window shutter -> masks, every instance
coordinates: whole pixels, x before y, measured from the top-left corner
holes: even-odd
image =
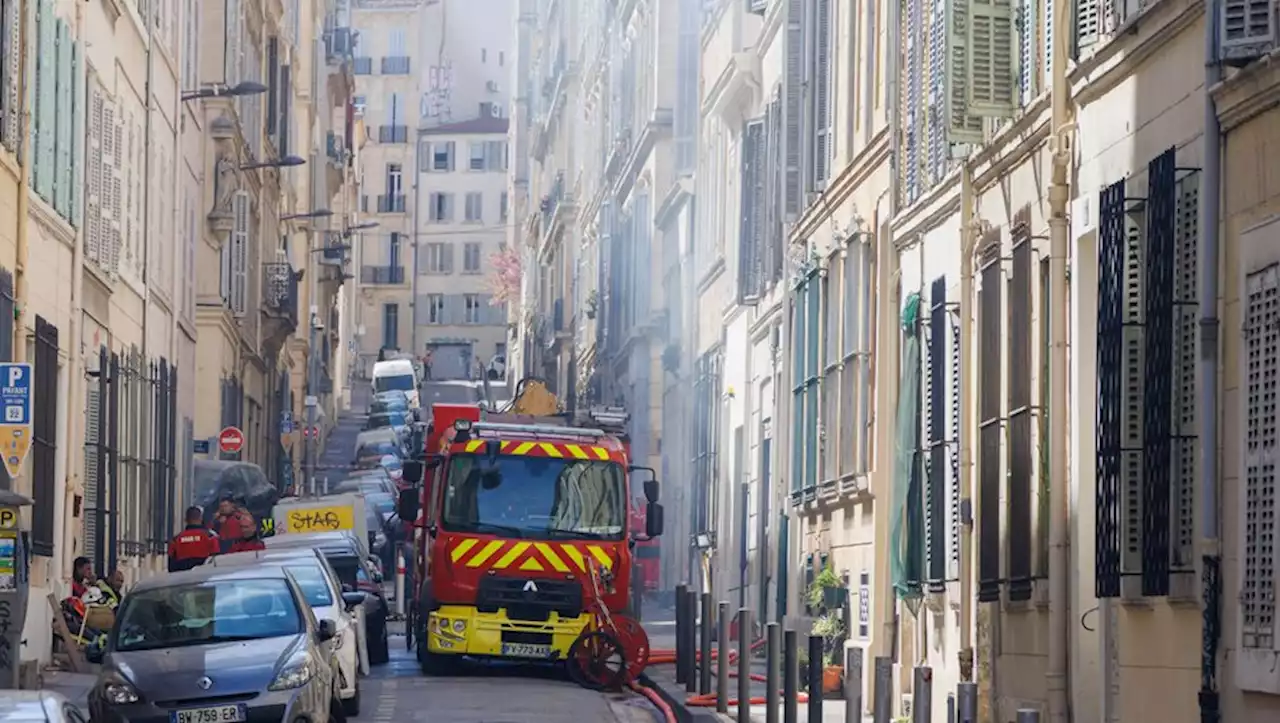
[[[902,42],[904,59],[902,83],[903,88],[901,113],[903,120],[901,174],[903,200],[908,204],[912,203],[923,190],[920,175],[923,166],[921,151],[924,107],[925,103],[921,96],[922,90],[924,53],[921,46],[923,21],[922,17],[924,0],[904,0]]]
[[[74,110],[72,106],[72,95],[74,84],[72,72],[73,41],[68,26],[62,21],[57,22],[57,73],[55,117],[56,121],[56,146],[54,207],[60,215],[69,220],[76,218],[72,214],[72,180],[74,176],[72,149]]]
[[[1243,337],[1239,347],[1249,371],[1245,383],[1243,423],[1246,439],[1244,459],[1244,488],[1240,497],[1239,517],[1244,523],[1240,589],[1241,648],[1254,660],[1272,661],[1276,644],[1276,604],[1274,594],[1277,552],[1274,531],[1273,501],[1277,494],[1276,451],[1279,444],[1273,371],[1280,363],[1280,336],[1276,331],[1280,322],[1280,266],[1272,265],[1262,269],[1251,269],[1245,279],[1243,321]],[[1275,673],[1268,671],[1265,680]]]
[[[1016,11],[1011,0],[970,0],[970,19],[968,31],[969,73],[969,111],[975,115],[986,117],[1012,117],[1018,106],[1017,87],[1017,56]]]
[[[432,171],[433,159],[431,152],[431,142],[424,140],[418,140],[418,173],[427,173]]]
[[[761,259],[764,218],[764,193],[763,180],[765,167],[763,157],[765,137],[763,121],[753,121],[746,124],[743,131],[741,184],[741,207],[738,278],[738,294],[740,303],[752,303],[759,300],[761,292]]]
[[[100,248],[98,259],[101,268],[110,273],[114,272],[116,259],[118,254],[120,210],[122,183],[119,176],[121,144],[118,108],[115,103],[103,98],[99,128],[100,135],[101,159],[98,163],[99,205],[98,215]]]
[[[19,138],[22,130],[21,126],[20,99],[21,87],[19,73],[19,66],[21,55],[17,50],[19,46],[21,23],[20,3],[12,0],[4,5],[4,16],[0,20],[4,34],[0,40],[2,44],[0,55],[5,66],[2,73],[4,83],[0,90],[0,120],[3,124],[0,128],[0,139],[10,148],[16,150],[20,145]]]
[[[452,141],[448,141],[446,144],[447,150],[447,171],[455,171],[456,155],[456,142]]]
[[[454,213],[454,194],[450,193],[443,194],[444,200],[444,214],[441,220],[446,221],[452,221]],[[450,256],[452,253],[452,247],[450,247]],[[450,155],[452,166],[452,154],[451,157]]]
[[[832,45],[831,0],[816,0],[814,84],[814,124],[816,133],[814,147],[814,166],[813,170],[815,187],[823,188],[830,175],[833,154],[832,121]]]
[[[789,220],[794,219],[802,211],[802,151],[803,147],[802,118],[804,99],[804,61],[803,48],[804,42],[803,21],[804,5],[803,0],[787,0],[786,17],[784,91],[785,98],[783,116],[785,130],[783,135],[784,185],[784,210]]]
[[[233,314],[244,315],[248,307],[247,289],[250,201],[247,192],[238,191],[233,199],[233,228],[230,240],[231,252],[231,307]]]
[[[445,244],[441,246],[441,272],[445,274],[450,274],[453,272],[454,248],[451,244]]]
[[[84,221],[85,257],[98,264],[102,265],[105,224],[103,214],[104,190],[104,169],[112,162],[106,154],[103,131],[107,103],[95,82],[89,101],[89,112],[86,123],[87,146],[85,175],[86,191]]]
[[[1043,73],[1040,77],[1039,83],[1041,88],[1047,88],[1051,85],[1053,34],[1054,30],[1053,17],[1054,10],[1053,0],[1042,0],[1043,11],[1042,15],[1043,33],[1042,63]]]
[[[222,246],[220,253],[220,284],[219,289],[220,297],[225,305],[230,306],[232,281],[231,246],[230,240]]]
[[[225,42],[223,75],[226,83],[233,86],[240,82],[240,58],[242,54],[242,43],[240,17],[240,0],[226,0],[224,19],[224,30]]]
[[[85,71],[83,67],[82,48],[78,43],[72,45],[72,58],[71,67],[72,81],[70,109],[72,117],[70,135],[70,216],[74,224],[80,227],[83,223],[82,207],[83,179],[80,170],[83,166],[85,156],[83,147],[87,121],[85,109],[86,96],[85,87]]]
[[[949,143],[981,143],[983,137],[982,120],[970,111],[969,37],[970,5],[972,0],[948,0],[946,38],[946,90],[947,139]]]
[[[1019,103],[1025,107],[1034,97],[1037,85],[1035,77],[1037,65],[1036,61],[1036,52],[1038,48],[1037,27],[1036,21],[1038,0],[1018,0],[1017,17],[1017,29],[1019,53]]]
[[[293,93],[291,82],[291,65],[285,65],[280,68],[280,115],[278,133],[278,148],[281,157],[288,155],[289,151],[291,115],[291,108]]]
[[[33,142],[35,150],[32,179],[37,193],[47,201],[53,201],[55,171],[56,167],[56,115],[57,51],[58,37],[52,2],[39,2],[37,8],[38,38],[35,121]]]
[[[279,94],[280,89],[278,85],[280,74],[278,51],[278,38],[270,37],[267,42],[267,76],[266,80],[267,90],[267,104],[265,124],[266,133],[274,139],[277,133],[278,125],[278,114],[280,105]]]
[[[1275,46],[1276,35],[1275,16],[1271,0],[1223,0],[1220,27],[1220,47],[1224,58],[1250,58],[1263,55]]]
[[[946,0],[930,0],[929,32],[926,42],[928,69],[928,100],[925,112],[926,179],[930,185],[938,182],[946,173],[948,166],[948,146],[946,130]]]

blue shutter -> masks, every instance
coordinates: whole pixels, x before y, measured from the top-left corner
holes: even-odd
[[[930,19],[927,43],[927,52],[929,72],[928,85],[927,136],[927,181],[930,186],[940,181],[946,172],[948,149],[946,134],[946,14],[947,0],[930,0]]]
[[[73,120],[72,97],[73,83],[72,58],[73,54],[71,33],[65,22],[58,20],[56,26],[57,43],[56,88],[56,103],[55,108],[56,130],[55,188],[54,203],[55,210],[65,219],[72,220],[71,188],[74,175],[72,150]]]
[[[1036,31],[1037,8],[1038,0],[1019,0],[1016,18],[1019,41],[1020,67],[1019,77],[1020,101],[1023,106],[1028,105],[1034,96],[1036,84],[1034,77],[1037,69],[1035,49],[1037,45]]]
[[[83,191],[81,169],[83,154],[83,145],[87,127],[85,73],[83,68],[82,51],[80,44],[73,43],[71,68],[72,80],[71,101],[70,105],[72,120],[71,119],[70,204],[72,224],[78,227],[81,221],[82,195]]]
[[[921,28],[922,0],[906,0],[904,47],[906,58],[905,128],[903,181],[907,205],[915,201],[921,191],[918,171],[920,164],[920,133],[921,85],[922,67]]]
[[[1044,74],[1042,78],[1042,87],[1049,87],[1051,83],[1050,78],[1052,67],[1053,17],[1053,0],[1043,0],[1043,20],[1044,34],[1043,61]]]
[[[38,40],[35,121],[33,181],[37,193],[48,202],[53,200],[54,178],[56,163],[55,146],[56,138],[55,127],[57,40],[53,10],[53,0],[40,0],[37,11]]]

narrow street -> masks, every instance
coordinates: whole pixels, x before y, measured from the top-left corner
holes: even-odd
[[[391,662],[374,668],[370,677],[363,681],[361,714],[354,720],[387,723],[406,721],[447,721],[451,723],[629,723],[661,723],[661,719],[645,699],[633,694],[605,694],[584,689],[571,682],[558,670],[520,666],[463,665],[456,677],[424,677],[412,651],[407,651],[400,623],[392,623]],[[326,445],[321,465],[333,466],[349,464],[356,436],[363,427],[370,391],[367,381],[353,383],[351,410],[341,416]],[[474,402],[479,395],[479,384],[459,381],[426,382],[421,390],[424,404]],[[327,472],[334,482],[342,477],[337,470]]]

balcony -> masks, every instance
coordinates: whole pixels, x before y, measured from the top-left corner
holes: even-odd
[[[361,283],[372,285],[396,285],[405,283],[405,268],[400,265],[388,265],[370,266],[366,265],[361,267]]]
[[[378,143],[391,144],[389,143],[402,144],[408,143],[408,130],[406,125],[380,125],[378,131]]]
[[[262,280],[263,286],[261,312],[264,318],[263,333],[263,351],[269,356],[277,352],[284,341],[296,330],[298,323],[298,274],[287,261],[276,261],[262,264]]]
[[[406,56],[389,56],[381,58],[381,74],[386,75],[406,75],[410,73],[410,58]]]
[[[372,74],[372,59],[369,57],[355,57],[353,60],[353,73],[356,75],[368,75]]]
[[[345,146],[345,140],[342,134],[331,131],[326,135],[326,155],[330,164],[337,168],[342,168],[348,166],[351,160],[350,155]]]
[[[384,194],[377,197],[377,205],[376,212],[385,214],[390,213],[405,213],[406,209],[406,196],[403,194]]]
[[[333,27],[325,33],[324,38],[326,49],[326,60],[331,64],[339,64],[352,58],[354,49],[354,34],[351,28],[345,27]]]
[[[337,232],[326,232],[326,244],[320,251],[320,263],[324,264],[340,266],[346,262],[346,254],[350,247],[343,243],[343,237],[341,233]]]

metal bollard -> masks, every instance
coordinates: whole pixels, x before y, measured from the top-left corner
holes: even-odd
[[[715,620],[713,612],[712,597],[710,593],[704,592],[701,596],[701,624],[699,674],[698,694],[705,695],[711,693],[712,677],[712,626]]]
[[[1016,713],[1016,723],[1039,723],[1040,719],[1040,711],[1037,709],[1019,709]]]
[[[786,630],[783,635],[783,723],[798,723],[798,706],[799,680],[797,638],[796,630]]]
[[[738,613],[738,692],[737,719],[738,723],[750,723],[751,699],[750,679],[751,671],[751,643],[750,636],[752,628],[750,608],[740,607]]]
[[[875,665],[873,683],[873,723],[891,723],[893,702],[892,697],[893,675],[893,663],[891,657],[881,656],[875,658]]]
[[[843,689],[845,701],[845,723],[862,723],[863,701],[863,649],[855,646],[846,646],[844,652],[844,672]]]
[[[777,622],[771,622],[766,625],[766,674],[766,723],[779,723],[779,713],[780,693],[779,688],[780,628]]]
[[[687,679],[688,673],[685,666],[685,646],[687,638],[685,631],[686,622],[685,615],[685,602],[688,585],[681,584],[676,586],[675,598],[676,638],[675,642],[676,654],[676,684],[684,684]]]
[[[807,718],[809,723],[823,723],[823,699],[824,637],[811,634],[808,638],[808,653],[809,657]]]
[[[697,591],[689,590],[686,595],[686,619],[689,623],[686,627],[686,665],[687,675],[685,683],[686,692],[692,694],[696,692],[698,681],[697,665],[696,660],[698,644],[697,626],[698,622],[698,595]]]
[[[398,549],[395,554],[396,565],[394,582],[395,586],[395,614],[399,617],[403,617],[405,612],[405,570],[406,566],[403,551]]]
[[[729,603],[721,600],[718,605],[717,621],[718,625],[717,645],[718,649],[717,660],[716,707],[718,713],[727,714],[729,697],[730,629]]]
[[[919,666],[914,669],[913,689],[912,716],[913,723],[930,723],[931,719],[932,684],[932,669],[927,666]]]
[[[957,723],[977,723],[977,684],[973,682],[960,682],[957,687]]]

